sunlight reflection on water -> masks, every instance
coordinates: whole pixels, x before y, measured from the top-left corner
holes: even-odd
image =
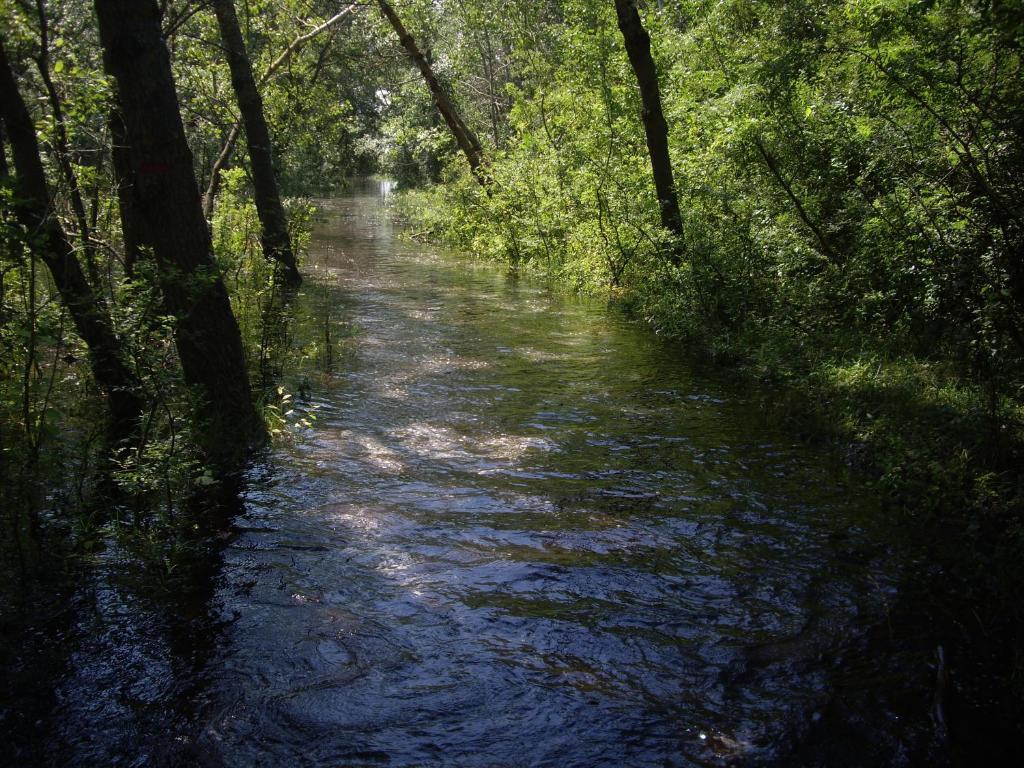
[[[830,702],[830,680],[870,627],[882,622],[896,581],[881,520],[854,481],[823,457],[767,426],[739,388],[688,363],[673,349],[595,301],[574,300],[397,239],[380,200],[392,191],[384,184],[324,203],[295,338],[353,338],[333,366],[287,372],[289,392],[310,381],[319,421],[255,470],[236,536],[228,545],[202,634],[208,647],[183,664],[147,625],[146,612],[115,593],[98,640],[81,652],[78,675],[60,692],[77,711],[64,734],[73,764],[135,737],[155,757],[206,765],[609,766],[714,765],[778,760]],[[96,673],[99,659],[129,631],[140,638],[139,684],[189,703],[173,729],[132,721],[107,692],[125,672]],[[91,724],[97,747],[85,745],[83,724]]]

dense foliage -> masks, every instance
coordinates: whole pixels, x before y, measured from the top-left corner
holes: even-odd
[[[636,87],[609,2],[533,3],[520,14],[467,13],[468,3],[446,3],[436,45],[452,51],[449,76],[480,129],[498,112],[497,128],[480,133],[489,143],[491,190],[482,190],[454,156],[442,186],[407,203],[419,232],[524,269],[539,270],[586,291],[611,290],[657,328],[803,393],[799,407],[817,413],[842,436],[867,444],[869,460],[901,503],[917,511],[959,511],[968,504],[982,526],[992,514],[1013,540],[1019,514],[1024,345],[1024,292],[1022,288],[1024,79],[1020,76],[1024,17],[1016,2],[797,1],[780,3],[676,1],[649,5],[644,18],[653,40],[684,224],[686,258],[676,267],[665,256],[672,245],[659,225]],[[486,87],[476,86],[464,70],[499,73]],[[472,62],[482,35],[487,68]]]
[[[120,520],[137,525],[172,520],[193,493],[219,481],[204,460],[194,392],[184,384],[175,339],[176,320],[162,293],[166,288],[147,245],[129,242],[115,151],[126,140],[114,132],[119,109],[114,79],[106,72],[93,4],[83,0],[15,1],[0,3],[3,48],[37,133],[54,210],[104,314],[109,314],[124,358],[136,377],[145,406],[139,429],[127,439],[109,433],[101,389],[92,376],[90,350],[76,332],[67,304],[42,261],[46,244],[19,220],[13,138],[6,126],[1,132],[0,196],[0,505],[5,511],[5,545],[16,544],[37,529],[39,511],[75,511],[75,526]],[[208,196],[214,258],[228,290],[246,352],[256,398],[272,435],[283,435],[304,416],[281,406],[292,396],[278,386],[276,377],[296,350],[289,335],[286,290],[274,265],[264,258],[246,147],[232,131],[240,117],[212,6],[204,2],[163,2],[161,25],[170,52],[180,110],[194,160],[197,185]],[[372,142],[363,141],[377,126],[379,62],[365,52],[382,45],[384,29],[357,24],[361,7],[300,0],[239,4],[240,23],[272,136],[279,184],[287,195],[322,193],[343,186],[350,173],[373,168]],[[295,198],[288,205],[293,246],[301,253],[308,237],[311,208]],[[400,58],[388,49],[383,54],[393,68]]]

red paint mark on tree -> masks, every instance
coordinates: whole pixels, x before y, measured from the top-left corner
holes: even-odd
[[[169,164],[161,162],[145,162],[140,165],[140,173],[145,174],[160,174],[167,173],[170,169]]]

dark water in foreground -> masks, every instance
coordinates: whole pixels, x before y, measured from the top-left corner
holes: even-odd
[[[38,716],[23,718],[25,757],[58,765],[394,766],[662,766],[740,764],[903,764],[930,741],[928,658],[879,654],[900,579],[887,532],[866,493],[825,455],[768,426],[751,399],[721,375],[695,369],[677,351],[597,302],[552,296],[543,287],[435,255],[430,249],[399,241],[383,210],[380,188],[370,185],[324,205],[311,256],[318,269],[305,284],[303,334],[320,341],[307,370],[287,372],[287,387],[308,389],[318,420],[254,472],[242,511],[203,599],[161,602],[123,585],[112,562],[70,601],[79,607],[64,636],[65,655],[38,684],[54,694]]]

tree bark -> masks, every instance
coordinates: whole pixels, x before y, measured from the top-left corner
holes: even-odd
[[[55,285],[79,335],[86,344],[93,376],[106,395],[115,437],[126,437],[134,429],[142,409],[139,382],[124,361],[120,345],[107,312],[92,290],[75,255],[75,249],[55,216],[52,198],[46,182],[33,120],[18,89],[3,46],[0,41],[0,111],[11,145],[13,163],[16,171],[15,188],[17,218],[33,238],[32,244],[51,273]],[[6,162],[0,171],[7,173]]]
[[[655,189],[659,204],[662,226],[677,237],[680,250],[684,231],[673,176],[668,143],[668,127],[663,113],[656,67],[651,52],[651,40],[642,23],[635,0],[615,0],[618,25],[623,37],[627,54],[641,93],[642,105],[641,116],[645,131],[648,151],[652,167]],[[673,254],[673,261],[678,263],[679,257],[677,249]]]
[[[280,198],[273,163],[271,138],[265,118],[262,99],[257,88],[238,22],[233,0],[214,0],[214,8],[231,73],[232,83],[245,127],[253,181],[255,202],[262,229],[262,242],[264,254],[282,265],[285,279],[292,286],[302,282],[288,234],[287,218]]]
[[[224,468],[236,468],[249,444],[265,437],[265,428],[253,404],[241,337],[223,281],[213,259],[209,229],[202,213],[191,153],[186,140],[167,49],[161,36],[160,13],[155,0],[95,0],[105,66],[115,79],[130,150],[134,205],[141,227],[140,240],[153,249],[166,306],[177,318],[175,337],[185,381],[200,394],[201,440],[209,458]]]
[[[487,186],[487,178],[483,171],[483,150],[476,136],[465,123],[453,102],[438,80],[430,64],[419,49],[413,36],[409,34],[391,5],[384,0],[378,0],[382,12],[397,34],[401,43],[419,70],[433,97],[435,104],[468,161],[474,176],[482,186]]]

